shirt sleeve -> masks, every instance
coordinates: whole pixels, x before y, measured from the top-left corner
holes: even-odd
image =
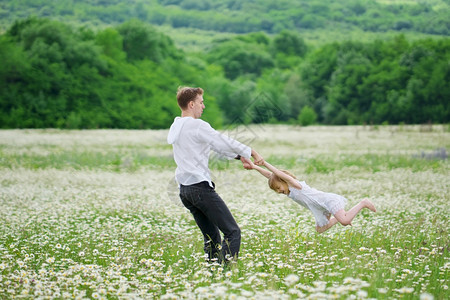
[[[219,154],[231,159],[235,158],[238,154],[239,155],[246,158],[251,158],[251,148],[233,139],[226,135],[219,132],[214,129],[206,122],[202,122],[201,126],[198,128],[197,137],[211,146],[211,149]]]

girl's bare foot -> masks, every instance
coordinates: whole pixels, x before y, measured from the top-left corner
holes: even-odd
[[[361,201],[365,208],[367,208],[374,212],[376,212],[376,209],[374,205],[370,200],[366,199],[365,199]]]

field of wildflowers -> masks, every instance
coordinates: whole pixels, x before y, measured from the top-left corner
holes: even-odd
[[[238,161],[226,161],[212,155],[211,167],[218,192],[229,206],[242,230],[242,245],[238,263],[225,267],[204,262],[200,232],[188,211],[180,203],[173,179],[175,167],[170,146],[165,141],[167,130],[135,131],[113,130],[68,131],[52,130],[1,130],[0,138],[0,299],[45,299],[283,299],[449,299],[449,219],[450,165],[447,155],[450,144],[449,126],[399,126],[299,127],[278,125],[240,127],[227,130],[229,135],[252,146],[270,162],[292,172],[315,188],[344,195],[349,201],[348,208],[367,196],[377,207],[378,213],[364,211],[355,218],[351,227],[336,226],[322,234],[316,234],[312,214],[285,196],[276,194],[268,188],[266,180],[255,171],[244,170]]]

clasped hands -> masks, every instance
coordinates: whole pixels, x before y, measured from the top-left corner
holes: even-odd
[[[253,162],[248,158],[240,157],[242,158],[240,158],[243,164],[243,167],[248,170],[253,169],[254,165],[260,166],[264,165],[264,161],[263,157],[259,155],[256,151],[252,149],[251,157],[252,156],[254,160],[254,162]]]

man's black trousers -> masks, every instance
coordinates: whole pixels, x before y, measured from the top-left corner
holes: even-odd
[[[204,249],[210,261],[216,259],[220,262],[226,261],[227,258],[237,258],[239,252],[241,240],[241,232],[234,218],[225,203],[212,187],[205,181],[199,183],[186,186],[180,185],[180,197],[183,204],[192,214],[204,237]],[[219,229],[224,236],[222,241]]]

